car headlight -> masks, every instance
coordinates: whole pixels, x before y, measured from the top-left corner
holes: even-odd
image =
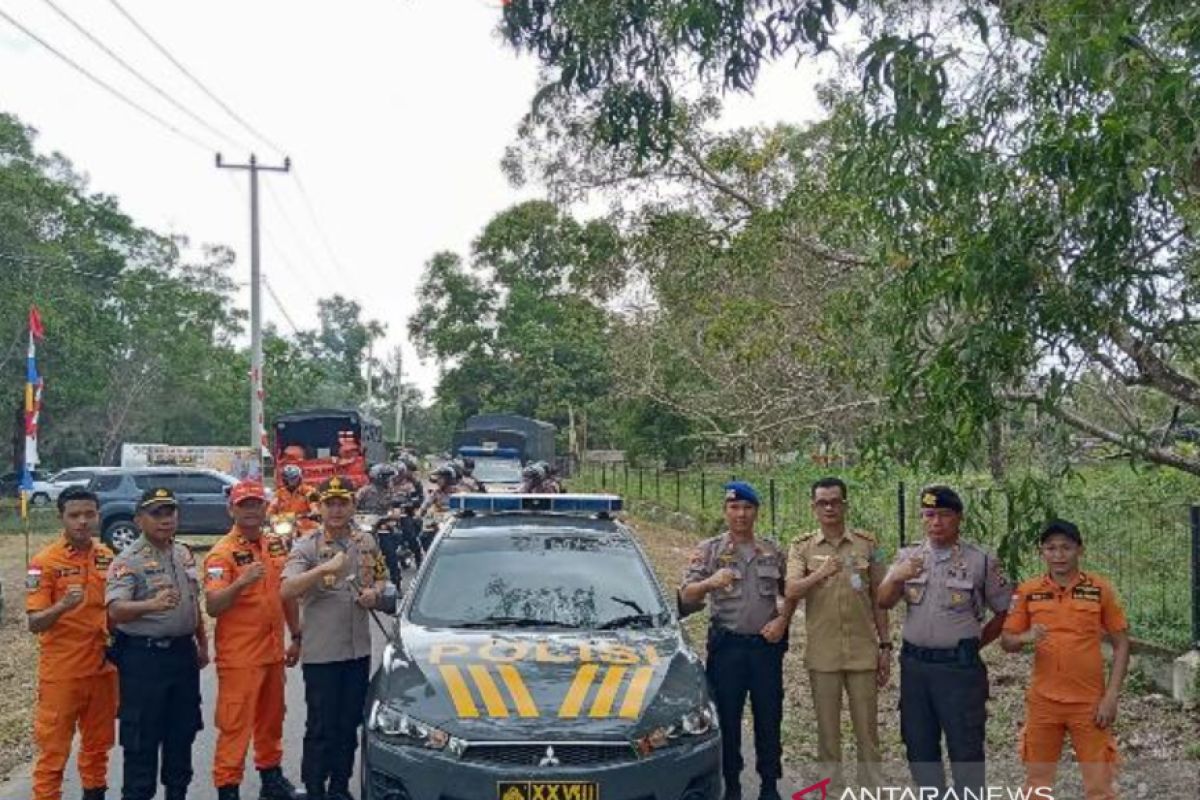
[[[657,728],[634,742],[637,751],[644,756],[656,750],[681,743],[689,739],[707,736],[718,729],[718,721],[715,705],[709,703],[681,716],[674,724]]]
[[[465,742],[436,727],[416,719],[388,701],[374,701],[368,720],[368,729],[381,734],[402,743],[440,751],[445,750],[459,757],[465,750]]]

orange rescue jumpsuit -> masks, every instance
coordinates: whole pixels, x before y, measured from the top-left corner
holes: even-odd
[[[1078,759],[1088,800],[1115,798],[1114,783],[1118,758],[1112,728],[1098,728],[1093,717],[1106,688],[1101,643],[1104,634],[1124,631],[1129,626],[1115,591],[1105,579],[1080,572],[1069,586],[1061,587],[1048,575],[1026,581],[1018,587],[1004,625],[1005,633],[1021,634],[1037,623],[1044,626],[1048,633],[1037,646],[1026,705],[1026,720],[1021,739],[1021,756],[1027,770],[1027,787],[1053,787],[1065,733],[1070,735]]]
[[[42,612],[57,603],[72,585],[84,586],[84,602],[62,615],[55,624],[40,634],[39,684],[35,713],[34,734],[38,752],[33,772],[33,800],[58,800],[76,726],[80,728],[81,742],[78,765],[83,789],[106,787],[109,752],[115,742],[115,720],[118,704],[118,681],[115,667],[104,658],[108,634],[105,601],[106,574],[114,554],[102,544],[92,544],[88,549],[78,549],[63,536],[34,556],[27,570],[27,612]]]
[[[283,486],[277,488],[267,511],[268,515],[291,514],[301,515],[311,513],[313,509],[312,497],[317,494],[316,490],[310,486],[302,484],[295,491]]]
[[[287,549],[282,538],[265,533],[255,542],[250,542],[234,528],[214,545],[205,561],[205,591],[227,589],[252,562],[264,563],[264,577],[244,589],[230,608],[216,618],[215,659],[218,675],[218,696],[215,720],[218,733],[213,772],[214,786],[241,785],[247,750],[253,737],[255,767],[260,770],[272,769],[281,765],[285,675],[284,654],[284,611],[280,591],[282,571],[287,558]]]

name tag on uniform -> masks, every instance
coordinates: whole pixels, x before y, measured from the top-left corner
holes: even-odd
[[[1054,594],[1051,592],[1033,592],[1028,595],[1028,602],[1045,601],[1054,600]]]
[[[1101,589],[1097,586],[1077,586],[1072,592],[1072,598],[1094,602],[1100,602],[1101,598]]]
[[[57,576],[60,578],[82,575],[82,569],[79,567],[69,567],[67,568],[61,568],[57,570]]]
[[[252,553],[239,551],[234,553],[235,564],[239,566],[245,566],[255,561]]]

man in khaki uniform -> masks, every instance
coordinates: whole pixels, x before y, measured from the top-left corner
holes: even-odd
[[[749,484],[733,481],[725,486],[725,515],[728,531],[701,543],[693,552],[679,594],[679,609],[683,616],[700,610],[711,596],[711,618],[708,639],[706,671],[717,707],[722,739],[722,763],[726,800],[741,800],[740,775],[742,770],[741,725],[746,696],[750,695],[753,717],[756,770],[761,778],[759,800],[781,800],[776,784],[781,775],[782,666],[791,614],[781,615],[777,601],[784,587],[786,563],[784,554],[772,540],[756,537],[754,530],[760,498]]]
[[[284,602],[299,599],[303,634],[301,654],[307,712],[301,769],[308,800],[352,800],[349,787],[368,685],[371,648],[369,611],[385,604],[388,568],[372,536],[352,529],[351,524],[355,510],[355,495],[350,481],[335,476],[324,482],[319,490],[323,523],[322,529],[294,544],[282,574],[281,596]]]
[[[857,743],[858,781],[862,787],[875,788],[882,782],[877,721],[878,688],[885,686],[890,676],[892,647],[888,633],[888,612],[876,606],[876,594],[885,572],[883,552],[872,535],[846,529],[847,487],[839,478],[823,478],[812,485],[812,507],[821,529],[794,542],[788,556],[786,598],[789,608],[803,599],[805,603],[806,638],[805,658],[816,715],[819,757],[837,792],[842,788],[841,712],[843,692],[848,696],[851,719]]]

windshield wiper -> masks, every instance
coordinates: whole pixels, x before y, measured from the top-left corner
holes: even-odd
[[[610,599],[616,602],[632,609],[636,614],[643,614],[645,613],[639,604],[632,600],[615,596],[610,596]]]
[[[481,620],[469,621],[456,624],[451,627],[464,628],[490,628],[499,626],[518,627],[540,627],[573,628],[577,626],[558,621],[516,616],[490,616]]]
[[[640,613],[614,618],[603,623],[597,628],[600,630],[606,630],[620,628],[630,628],[653,627],[658,624],[660,615],[656,614]]]

